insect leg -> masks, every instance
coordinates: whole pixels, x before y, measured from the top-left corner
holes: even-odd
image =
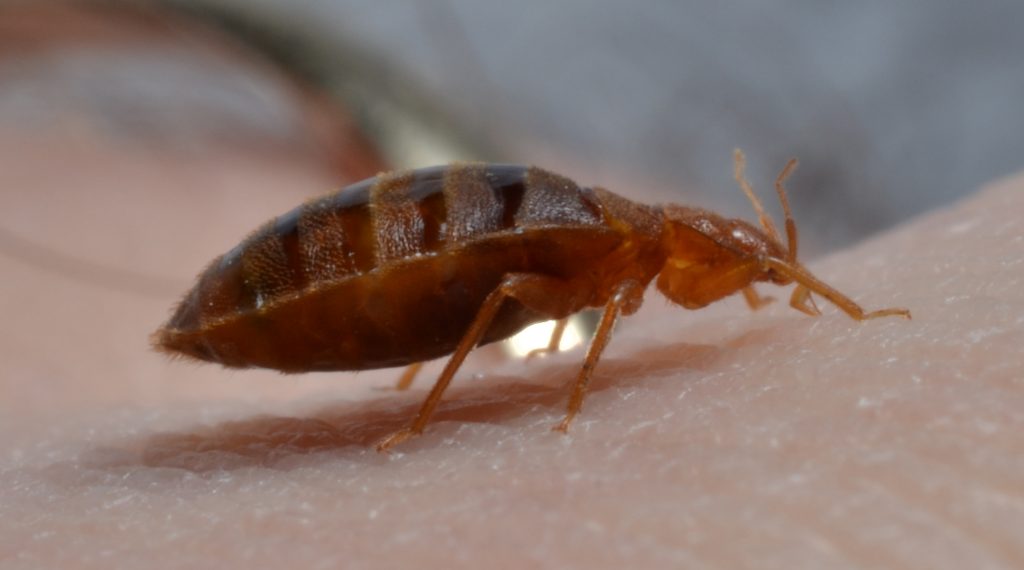
[[[821,312],[810,293],[809,289],[803,285],[798,284],[794,289],[790,299],[790,306],[795,309],[811,316],[819,316]]]
[[[752,285],[742,289],[742,293],[746,302],[751,310],[757,310],[775,301],[774,297],[760,295]]]
[[[528,352],[524,358],[528,360],[534,357],[542,354],[558,352],[562,337],[566,329],[570,319],[567,317],[556,321],[554,328],[547,347],[534,349]]]
[[[899,308],[889,308],[866,312],[857,303],[829,285],[821,281],[800,266],[778,259],[770,258],[764,261],[766,266],[791,279],[798,284],[791,300],[791,306],[805,312],[807,305],[806,299],[810,293],[815,293],[830,301],[852,318],[858,321],[888,316],[900,316],[910,319],[911,315],[909,309]]]
[[[411,425],[388,436],[378,443],[377,450],[382,452],[410,438],[421,434],[456,372],[468,354],[480,341],[506,298],[512,297],[534,310],[562,319],[579,306],[579,300],[575,298],[580,289],[569,285],[564,281],[540,275],[528,274],[512,274],[505,277],[501,284],[488,295],[468,329],[460,341],[435,384],[421,406],[420,410]]]
[[[610,340],[613,329],[620,312],[631,313],[637,309],[642,299],[643,287],[634,281],[626,281],[618,286],[615,292],[607,302],[600,322],[589,347],[583,364],[577,376],[568,405],[566,414],[562,421],[552,429],[566,433],[569,427],[581,408],[590,379],[603,351]]]
[[[415,378],[425,364],[424,362],[417,362],[406,367],[399,379],[395,387],[396,390],[401,391],[407,390],[412,384]]]

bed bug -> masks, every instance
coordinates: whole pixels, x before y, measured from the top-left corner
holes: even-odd
[[[549,347],[557,347],[567,317],[590,306],[604,310],[572,389],[566,413],[555,429],[565,432],[581,409],[589,380],[619,316],[635,313],[651,280],[670,301],[693,310],[739,292],[754,310],[769,301],[754,290],[753,283],[796,284],[789,305],[812,316],[820,313],[810,293],[819,294],[857,321],[887,316],[911,317],[907,309],[891,308],[867,312],[849,298],[815,277],[797,261],[797,233],[783,185],[797,163],[791,160],[774,183],[785,214],[786,245],[744,176],[744,157],[735,151],[735,178],[757,212],[761,227],[701,209],[671,204],[656,206],[638,204],[599,187],[582,188],[569,179],[536,167],[487,164],[460,164],[383,174],[303,205],[271,221],[209,265],[153,340],[158,350],[233,367],[265,367],[287,372],[354,370],[411,365],[402,382],[406,385],[422,362],[450,354],[448,362],[410,425],[379,442],[381,452],[422,432],[457,370],[473,347],[507,338],[531,323],[559,319]]]

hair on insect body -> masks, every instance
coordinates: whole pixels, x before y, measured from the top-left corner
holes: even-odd
[[[534,167],[485,164],[460,164],[383,174],[303,205],[267,223],[205,269],[167,323],[153,335],[154,346],[161,351],[238,368],[263,367],[288,372],[359,370],[408,365],[399,387],[407,387],[423,362],[449,354],[447,363],[410,425],[379,442],[381,452],[422,432],[457,370],[473,347],[507,338],[531,323],[558,319],[549,347],[557,348],[568,316],[592,306],[604,310],[572,388],[565,416],[554,428],[565,433],[582,406],[588,383],[619,317],[637,312],[650,281],[673,303],[694,310],[739,292],[754,310],[770,301],[756,292],[754,283],[795,284],[789,305],[809,315],[820,315],[811,293],[826,299],[855,320],[911,315],[903,307],[864,311],[856,302],[811,274],[797,259],[798,238],[783,183],[798,164],[791,159],[774,183],[785,215],[785,242],[744,176],[745,160],[739,149],[735,154],[735,178],[756,211],[760,227],[697,208],[672,204],[653,206],[635,203],[599,187],[581,188],[565,177]]]

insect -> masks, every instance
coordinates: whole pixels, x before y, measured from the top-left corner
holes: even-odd
[[[557,347],[567,317],[590,306],[604,310],[572,389],[566,413],[554,429],[566,432],[581,408],[589,381],[619,316],[637,312],[650,281],[672,302],[692,310],[739,292],[753,310],[771,301],[757,293],[753,283],[795,284],[790,306],[811,316],[820,314],[810,293],[826,299],[857,321],[893,315],[911,318],[908,309],[892,308],[866,312],[857,303],[812,275],[797,259],[797,233],[783,184],[797,164],[791,159],[774,184],[785,214],[786,245],[744,176],[745,158],[735,151],[735,178],[754,206],[761,227],[696,208],[672,204],[652,206],[635,203],[599,187],[583,189],[567,178],[535,167],[477,164],[461,164],[380,175],[299,207],[271,221],[208,266],[152,341],[157,350],[234,367],[265,367],[287,372],[365,369],[409,365],[405,385],[422,362],[450,354],[448,362],[410,425],[379,442],[381,452],[422,432],[457,370],[473,347],[509,337],[527,325],[547,319],[559,319],[549,347]]]

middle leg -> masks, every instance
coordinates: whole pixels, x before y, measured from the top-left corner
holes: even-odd
[[[580,309],[588,296],[588,290],[573,283],[543,275],[531,274],[510,274],[505,277],[500,285],[487,296],[474,319],[460,341],[435,384],[426,398],[411,425],[388,436],[378,443],[377,450],[382,452],[410,438],[421,434],[440,401],[441,397],[469,352],[480,342],[506,298],[513,298],[532,310],[551,317],[561,319]]]
[[[610,339],[616,321],[620,313],[631,314],[637,310],[642,299],[644,288],[638,283],[634,281],[626,281],[619,285],[615,292],[607,302],[600,322],[592,340],[582,366],[578,373],[564,419],[552,429],[566,433],[569,427],[581,409],[584,398],[594,369]]]
[[[562,338],[569,322],[569,317],[565,317],[556,321],[547,347],[533,349],[528,352],[525,357],[526,360],[545,354],[558,352]]]

